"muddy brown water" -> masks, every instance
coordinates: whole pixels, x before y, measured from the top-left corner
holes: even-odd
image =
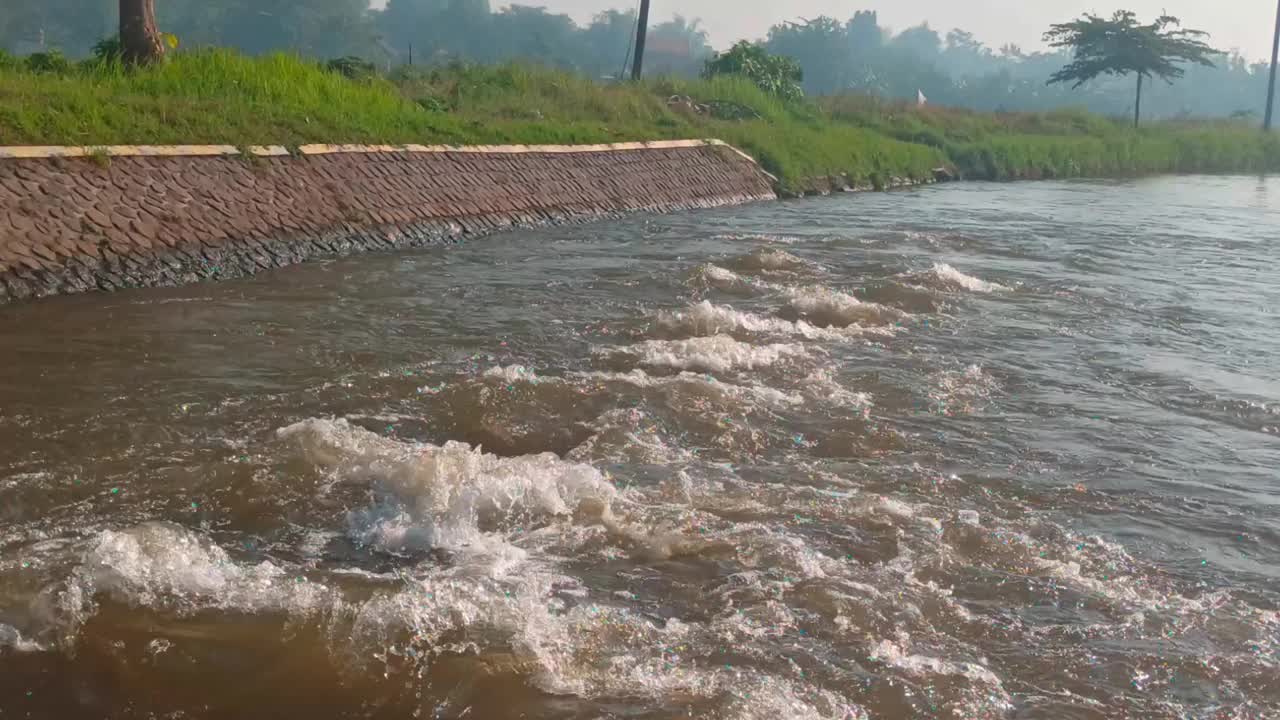
[[[230,283],[68,298],[0,308],[0,718],[1168,718],[1280,718],[1280,181],[1231,177],[962,186],[783,203],[503,235],[452,248],[315,263]]]

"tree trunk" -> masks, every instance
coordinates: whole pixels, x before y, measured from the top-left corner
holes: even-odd
[[[128,65],[145,65],[157,62],[164,57],[164,45],[158,29],[155,17],[155,0],[119,0],[119,33],[122,61]]]
[[[1142,97],[1143,79],[1142,73],[1138,73],[1137,84],[1137,93],[1135,105],[1134,127],[1136,128],[1140,127],[1141,107]]]

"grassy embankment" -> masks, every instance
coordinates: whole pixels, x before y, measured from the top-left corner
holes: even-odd
[[[87,64],[37,72],[11,59],[0,58],[0,144],[80,145],[197,143],[298,145],[312,142],[401,144],[572,143],[718,137],[751,153],[789,189],[802,188],[810,179],[843,176],[855,182],[879,184],[890,176],[925,178],[938,166],[949,166],[968,177],[1002,179],[1026,177],[1110,176],[1170,172],[1280,172],[1280,138],[1228,123],[1160,124],[1136,131],[1107,119],[1071,110],[1046,114],[984,114],[936,108],[922,109],[857,97],[826,98],[816,102],[784,104],[740,79],[691,80],[659,79],[639,85],[605,85],[559,72],[523,66],[467,67],[396,73],[389,79],[353,80],[287,55],[251,59],[220,51],[177,54],[162,66],[134,73]],[[668,102],[674,96],[693,98],[698,108]]]

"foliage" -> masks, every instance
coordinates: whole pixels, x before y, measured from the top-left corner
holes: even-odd
[[[515,60],[557,68],[599,79],[624,75],[636,17],[630,2],[613,1],[627,10],[606,10],[584,24],[545,9],[489,0],[392,0],[370,4],[370,0],[160,0],[157,5],[159,27],[181,36],[186,50],[228,46],[246,54],[295,53],[318,60],[355,55],[384,68],[408,64],[442,66],[457,61],[498,65]],[[1073,92],[1068,84],[1045,85],[1047,79],[1073,60],[1069,48],[1054,48],[1047,52],[1025,52],[1013,45],[989,49],[964,30],[916,26],[896,34],[881,26],[875,11],[857,10],[850,17],[820,18],[774,26],[764,41],[766,51],[794,58],[804,70],[803,88],[809,96],[854,91],[888,98],[913,99],[920,90],[934,103],[984,110],[1044,111],[1065,106],[1080,106],[1108,116],[1133,112],[1132,83],[1104,75]],[[71,59],[88,58],[96,41],[115,33],[118,0],[4,0],[0,16],[0,47],[22,55],[59,48]],[[1144,106],[1150,117],[1217,116],[1251,110],[1262,116],[1268,66],[1234,55],[1211,58],[1217,67],[1190,65],[1177,85],[1158,84],[1145,93]],[[714,53],[699,22],[676,17],[651,27],[645,65],[648,76],[698,77]]]
[[[929,178],[936,167],[949,165],[969,177],[992,178],[1092,176],[1181,171],[1199,172],[1280,170],[1280,137],[1266,137],[1240,124],[1161,124],[1139,132],[1083,111],[993,114],[913,105],[870,96],[844,95],[815,102],[783,100],[740,75],[717,75],[706,79],[658,78],[639,84],[604,84],[581,75],[524,64],[482,65],[459,63],[428,68],[410,68],[356,82],[315,62],[282,53],[252,59],[223,49],[179,52],[166,63],[130,72],[111,62],[72,66],[64,73],[36,75],[22,65],[0,70],[0,145],[216,144],[295,146],[312,142],[468,144],[613,142],[652,139],[717,137],[746,150],[780,179],[784,188],[801,189],[812,179],[838,177],[864,185],[882,185],[889,177]],[[699,105],[743,108],[733,119],[683,112],[668,103],[673,96],[691,98]]]
[[[1169,172],[1261,172],[1280,167],[1280,137],[1266,137],[1247,124],[1222,121],[1211,123],[1165,123],[1139,131],[1124,123],[1077,110],[1058,110],[1047,113],[980,113],[968,110],[936,107],[916,107],[914,103],[851,95],[823,99],[822,105],[834,121],[860,125],[893,138],[938,148],[964,177],[998,180],[1029,178],[1125,176]]]
[[[738,75],[750,80],[765,93],[789,101],[797,101],[805,95],[799,84],[803,79],[803,71],[798,63],[790,57],[769,54],[762,46],[741,40],[728,51],[707,62],[704,76],[710,78],[722,75]]]
[[[118,35],[114,35],[103,39],[94,44],[92,55],[95,61],[102,63],[110,63],[122,61],[122,46]]]
[[[359,57],[351,56],[346,56],[328,61],[325,66],[328,71],[338,73],[352,80],[368,80],[374,78],[377,74],[377,67],[372,63]]]
[[[1050,84],[1071,82],[1076,89],[1101,75],[1123,76],[1132,73],[1148,78],[1159,77],[1169,82],[1186,74],[1182,64],[1187,63],[1213,67],[1210,55],[1221,54],[1202,40],[1208,35],[1204,32],[1182,28],[1179,18],[1164,15],[1147,25],[1140,25],[1132,11],[1117,11],[1110,20],[1089,14],[1073,22],[1053,25],[1043,38],[1054,48],[1072,48],[1075,60],[1049,78]]]
[[[1196,64],[1213,67],[1209,55],[1217,53],[1201,39],[1208,35],[1200,31],[1181,28],[1179,18],[1166,15],[1159,17],[1151,25],[1139,25],[1133,12],[1117,11],[1110,20],[1089,14],[1074,22],[1053,25],[1043,38],[1054,47],[1073,49],[1074,60],[1049,78],[1048,84],[1073,82],[1073,90],[1102,75],[1124,76],[1134,72],[1138,77],[1137,92],[1134,108],[1135,126],[1140,122],[1143,79],[1157,76],[1169,82],[1186,74],[1183,64]]]
[[[53,50],[47,52],[35,53],[27,57],[25,63],[26,69],[31,73],[62,74],[70,72],[72,68],[70,61],[59,51]]]

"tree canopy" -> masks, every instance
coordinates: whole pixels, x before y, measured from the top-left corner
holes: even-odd
[[[805,94],[799,84],[803,80],[804,74],[800,64],[790,57],[768,53],[763,46],[745,41],[741,41],[725,52],[708,61],[704,75],[708,77],[720,75],[740,75],[749,78],[763,91],[785,100],[798,100]]]
[[[1170,82],[1187,74],[1183,64],[1215,65],[1209,57],[1221,53],[1203,41],[1209,35],[1201,31],[1182,28],[1180,19],[1165,14],[1150,24],[1139,24],[1133,11],[1118,11],[1109,19],[1089,14],[1076,21],[1053,25],[1043,38],[1053,47],[1073,49],[1074,61],[1050,77],[1049,84],[1072,82],[1075,89],[1102,75],[1126,75],[1135,73],[1147,78],[1158,77]]]
[[[624,71],[636,21],[635,11],[625,1],[585,22],[538,7],[530,0],[511,6],[504,0],[391,0],[375,9],[368,0],[156,0],[159,30],[176,35],[184,52],[219,45],[251,54],[286,52],[324,60],[353,56],[366,59],[382,70],[409,63],[422,65],[452,62],[498,63],[513,60],[543,64],[599,79],[617,77]],[[918,25],[894,30],[882,25],[876,11],[860,10],[843,17],[820,17],[776,24],[760,42],[768,54],[792,57],[803,69],[802,89],[809,95],[851,92],[912,101],[921,90],[933,104],[961,106],[979,110],[1042,111],[1066,106],[1083,107],[1103,114],[1120,115],[1134,110],[1132,80],[1104,73],[1073,91],[1075,80],[1047,85],[1046,81],[1076,60],[1074,47],[1064,45],[1039,52],[1012,46],[996,49],[984,44],[980,33]],[[96,43],[117,33],[117,0],[4,0],[0,2],[0,49],[21,55],[61,51],[71,60],[88,57]],[[1207,56],[1217,67],[1172,61],[1185,75],[1177,84],[1155,83],[1143,103],[1153,117],[1262,115],[1268,68],[1238,55]],[[650,30],[645,74],[699,75],[714,52],[700,23],[676,17],[656,23]]]
[[[1089,14],[1076,21],[1053,25],[1043,38],[1054,48],[1071,48],[1074,54],[1073,61],[1050,77],[1048,84],[1072,83],[1073,90],[1103,75],[1118,76],[1137,74],[1138,80],[1134,111],[1134,126],[1140,123],[1143,78],[1159,77],[1169,83],[1186,75],[1185,64],[1196,64],[1208,67],[1215,66],[1209,56],[1219,53],[1204,41],[1208,34],[1200,31],[1182,28],[1180,19],[1164,14],[1150,24],[1139,24],[1134,12],[1121,10],[1108,19]]]

